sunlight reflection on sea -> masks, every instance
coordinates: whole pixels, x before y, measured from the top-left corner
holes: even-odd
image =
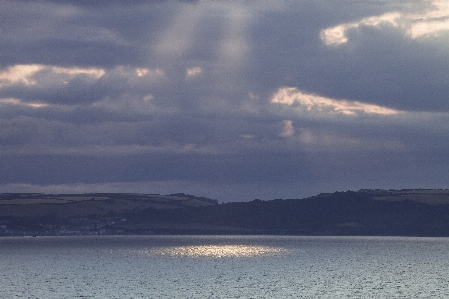
[[[344,237],[290,237],[256,236],[88,236],[79,237],[0,238],[0,282],[2,298],[31,298],[48,299],[81,298],[159,299],[204,298],[331,298],[449,298],[449,238]]]
[[[264,255],[282,254],[286,252],[286,249],[267,246],[245,245],[192,245],[190,246],[170,246],[148,250],[144,249],[129,251],[128,249],[127,253],[135,253],[147,255],[158,255],[178,257],[211,257],[215,258],[230,257],[252,257]]]

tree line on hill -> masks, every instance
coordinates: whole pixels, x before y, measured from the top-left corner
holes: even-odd
[[[356,192],[352,191],[329,193],[303,199],[279,199],[264,201],[256,199],[249,202],[234,202],[218,204],[217,201],[180,193],[167,196],[150,195],[154,197],[134,196],[119,202],[120,194],[104,194],[102,200],[90,200],[82,202],[84,206],[95,205],[95,213],[83,215],[59,216],[53,212],[60,208],[66,210],[70,207],[79,206],[81,202],[77,202],[52,205],[53,214],[45,214],[32,217],[0,216],[0,229],[7,231],[11,227],[24,231],[38,232],[47,229],[46,234],[64,233],[69,231],[81,234],[262,234],[289,235],[383,235],[406,236],[449,236],[449,191],[406,191],[396,192],[381,190],[364,190]],[[140,208],[118,210],[113,204],[133,203],[139,205],[141,198],[146,205]],[[43,205],[50,207],[48,203],[39,206],[42,210]],[[158,205],[150,204],[153,199]],[[105,200],[107,195],[112,200]]]
[[[267,201],[256,200],[249,202],[237,202],[193,208],[166,210],[147,209],[128,216],[135,223],[175,223],[180,227],[195,224],[204,231],[208,228],[216,228],[231,232],[238,230],[249,233],[275,234],[312,235],[391,235],[414,236],[449,236],[449,204],[435,205],[408,200],[386,201],[373,198],[372,194],[364,192],[337,192],[330,194],[303,199],[279,199]]]

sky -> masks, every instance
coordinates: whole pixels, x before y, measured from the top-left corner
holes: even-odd
[[[140,1],[99,0],[27,1],[0,1],[0,192],[84,193],[95,192],[119,192],[168,194],[180,192],[217,199],[222,202],[283,198],[301,198],[327,192],[363,189],[449,188],[449,2],[443,1],[256,0]]]

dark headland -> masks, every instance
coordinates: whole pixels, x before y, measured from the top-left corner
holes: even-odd
[[[168,195],[117,193],[63,194],[7,193],[0,194],[0,236],[82,235],[155,234],[259,234],[282,235],[338,235],[405,236],[449,236],[449,190],[421,189],[391,190],[364,189],[357,191],[326,193],[302,199],[277,199],[265,201],[256,199],[248,202],[219,203],[215,200],[181,193]]]

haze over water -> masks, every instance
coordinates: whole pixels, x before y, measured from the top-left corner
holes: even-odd
[[[449,294],[449,238],[353,237],[283,237],[261,236],[90,236],[86,237],[40,237],[0,238],[1,295],[5,298],[447,298]]]

